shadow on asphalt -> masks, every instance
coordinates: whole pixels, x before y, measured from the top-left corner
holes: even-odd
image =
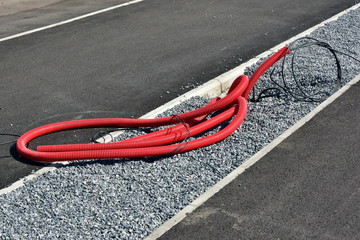
[[[29,160],[20,156],[16,149],[16,145],[15,143],[10,147],[9,151],[10,155],[17,161],[27,165],[38,166],[45,166],[50,164],[44,163],[40,163]]]

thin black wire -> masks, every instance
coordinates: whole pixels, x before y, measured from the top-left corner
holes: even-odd
[[[273,97],[280,97],[282,92],[289,95],[298,101],[311,102],[320,102],[326,99],[323,97],[316,97],[309,95],[306,91],[301,85],[297,77],[296,76],[294,67],[295,65],[297,53],[299,50],[313,46],[316,46],[327,49],[333,56],[335,60],[337,71],[336,88],[340,88],[342,80],[342,71],[340,61],[337,54],[341,54],[350,58],[356,61],[360,62],[360,60],[355,57],[341,51],[334,49],[331,45],[327,43],[311,37],[304,37],[298,39],[289,46],[289,48],[293,54],[291,58],[291,77],[294,81],[299,92],[298,93],[289,87],[287,82],[289,81],[286,77],[285,70],[287,55],[284,56],[281,63],[281,68],[280,72],[282,84],[280,84],[274,80],[274,75],[276,67],[273,68],[270,74],[270,80],[276,87],[267,88],[261,91],[256,98],[255,88],[253,89],[252,98],[250,101],[257,102],[264,98]],[[297,42],[303,40],[310,40],[311,42],[304,43],[298,46],[294,46]]]
[[[190,135],[190,131],[187,124],[186,125],[186,121],[178,115],[173,115],[173,117],[177,119],[179,122],[180,123],[185,127],[186,131],[186,135],[184,139],[180,142],[179,146],[175,148],[175,149],[164,155],[172,155],[176,153],[185,148],[188,144],[189,143],[185,140],[189,139]]]
[[[294,46],[298,41],[305,40],[311,40],[312,42],[305,43],[295,47],[289,46],[289,48],[293,54],[291,60],[291,77],[295,82],[297,87],[301,94],[295,92],[287,85],[287,81],[285,75],[285,69],[286,55],[282,58],[281,69],[280,73],[283,86],[276,81],[275,81],[273,77],[276,67],[273,68],[270,74],[270,79],[277,87],[266,88],[259,93],[257,97],[255,91],[255,86],[252,92],[252,97],[251,101],[257,102],[264,98],[273,97],[280,97],[282,92],[291,96],[295,99],[299,101],[312,102],[319,102],[324,100],[324,98],[316,98],[308,95],[301,85],[298,79],[295,74],[295,68],[294,70],[296,55],[299,50],[313,46],[316,46],[324,48],[330,51],[334,58],[336,63],[337,75],[336,84],[340,87],[342,80],[342,71],[339,58],[338,59],[337,53],[348,57],[356,61],[360,62],[360,59],[338,50],[333,48],[330,44],[311,37],[304,37],[296,40],[292,45]],[[173,117],[177,118],[181,124],[183,124],[186,130],[186,135],[184,139],[180,142],[180,145],[167,154],[173,154],[185,148],[188,143],[186,140],[190,137],[190,131],[185,121],[179,115],[174,115]],[[111,134],[112,131],[100,131],[94,135],[91,139],[92,142],[97,143],[102,143],[96,140],[97,139],[101,138],[105,141],[105,135],[110,135],[112,141],[114,141],[114,138]],[[0,143],[0,146],[16,142],[20,135],[16,134],[0,133],[1,136],[12,136],[17,137],[17,139]],[[136,129],[138,128],[122,128],[118,130]]]
[[[298,88],[302,94],[304,98],[304,100],[309,100],[313,102],[319,102],[325,100],[324,98],[319,98],[313,97],[308,95],[304,89],[302,88],[300,83],[295,74],[294,66],[295,64],[295,57],[298,51],[296,50],[300,49],[305,48],[316,45],[317,46],[322,47],[329,50],[331,52],[335,59],[337,70],[336,88],[340,88],[342,79],[342,71],[339,59],[337,55],[332,49],[332,48],[328,43],[319,41],[319,40],[309,37],[306,38],[308,39],[316,41],[312,43],[304,44],[296,48],[290,49],[294,53],[291,60],[291,69],[292,77],[294,80]],[[285,78],[284,74],[282,74],[283,82],[286,82],[284,78]],[[301,38],[299,40],[303,39],[305,38]],[[284,71],[283,68],[282,71]]]
[[[101,131],[97,132],[93,137],[92,135],[91,142],[96,143],[105,143],[106,141],[105,137],[103,136],[108,135],[110,135],[111,139],[112,142],[114,139],[112,135],[111,134],[112,131]],[[100,139],[101,137],[103,140],[103,142],[100,142],[96,139]]]
[[[6,133],[0,133],[0,136],[10,136],[17,137],[16,140],[12,140],[0,143],[0,146],[6,145],[11,143],[15,143],[20,136],[21,135],[16,134]]]
[[[1,146],[9,144],[14,143],[18,140],[18,138],[21,136],[17,134],[7,133],[0,133],[0,136],[9,136],[16,137],[16,140],[12,140],[0,143],[0,147]],[[0,159],[7,158],[11,157],[12,156],[8,156],[4,155],[6,156],[0,156]]]

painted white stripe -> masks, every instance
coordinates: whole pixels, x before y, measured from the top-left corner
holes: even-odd
[[[186,217],[186,215],[192,212],[210,198],[218,192],[224,187],[231,182],[238,176],[258,161],[269,152],[284,140],[292,134],[306,123],[327,106],[344,93],[353,85],[360,81],[360,74],[348,83],[335,93],[308,114],[287,130],[277,138],[270,143],[233,171],[214,185],[173,217],[167,221],[163,224],[151,234],[144,240],[152,240],[156,239],[162,235],[174,226],[179,222]]]
[[[233,80],[238,76],[244,73],[245,68],[252,65],[260,59],[276,51],[288,43],[305,36],[327,23],[335,20],[352,10],[357,9],[360,5],[360,3],[350,8],[311,28],[280,44],[233,69],[223,74],[171,101],[150,112],[141,118],[152,118],[166,110],[194,96],[199,96],[211,98],[219,95],[230,86]],[[266,151],[265,148],[259,152],[238,168],[242,168],[244,170],[234,173],[236,170],[227,176],[189,205],[172,218],[166,222],[150,235],[146,238],[149,240],[155,239],[160,236],[173,226],[184,218],[186,214],[193,211],[205,201],[226,185],[247,168],[257,161],[253,160],[255,156],[264,150],[263,155],[261,155],[259,159],[269,151],[272,149]],[[0,42],[26,35],[81,19],[114,9],[125,6],[144,1],[146,0],[137,0],[122,4],[78,17],[61,22],[11,36],[6,38],[0,39]],[[19,180],[8,187],[0,190],[0,195],[8,193],[24,185],[25,182],[35,178],[47,172],[56,170],[59,164],[67,164],[67,162],[55,163],[41,169]],[[344,88],[355,83],[354,79],[331,97],[327,101],[343,90],[345,92]],[[287,131],[272,142],[268,146],[277,142],[280,143],[283,139],[280,138],[292,128]],[[115,132],[114,132],[113,136],[120,134]],[[111,137],[107,137],[107,141],[111,140]],[[323,105],[322,104],[318,106],[318,108]],[[294,125],[295,127],[299,122]]]
[[[304,37],[308,35],[314,31],[328,23],[336,20],[350,11],[354,10],[360,7],[360,3],[345,10],[322,22],[287,40],[260,54],[246,62],[226,72],[198,87],[176,98],[161,106],[141,117],[142,118],[155,118],[159,114],[190,98],[195,96],[199,96],[207,98],[211,98],[219,96],[223,92],[230,87],[233,81],[239,76],[243,74],[246,68],[252,65],[258,61],[262,58],[266,57],[276,52],[283,47],[288,44],[300,38]],[[111,135],[104,136],[105,142],[110,142],[114,138],[120,135],[123,131],[116,131],[111,133]]]
[[[6,41],[12,39],[31,34],[37,32],[52,28],[69,23],[95,15],[113,10],[119,8],[131,5],[137,3],[145,1],[146,0],[135,0],[117,5],[100,10],[96,11],[83,15],[73,18],[56,23],[48,25],[38,28],[20,33],[3,38],[0,39],[0,42]]]
[[[354,84],[360,81],[360,75],[358,75],[317,107],[300,120],[278,137],[229,174],[196,199],[173,217],[160,226],[153,232],[144,239],[147,240],[155,240],[169,230],[197,208],[231,182],[238,176],[258,161],[275,147],[292,134],[327,106],[344,93]],[[203,92],[210,96],[215,95],[220,91],[221,92],[226,89],[228,89],[231,84],[236,77],[244,73],[245,68],[257,62],[261,58],[265,57],[277,51],[286,45],[298,39],[306,36],[328,23],[336,20],[347,13],[360,7],[360,4],[357,4],[352,7],[345,10],[336,15],[293,37],[281,43],[267,51],[262,53],[249,61],[233,69],[206,83],[209,88],[207,92],[202,89],[199,95]],[[153,111],[154,112],[160,113],[166,110],[161,108],[168,104],[172,106],[173,105],[172,101],[168,103]],[[211,88],[211,81],[218,81],[220,86]],[[190,92],[191,96],[184,99],[188,99],[196,94]],[[194,92],[200,91],[200,89],[194,89]]]

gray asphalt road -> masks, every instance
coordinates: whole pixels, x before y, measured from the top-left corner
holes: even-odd
[[[192,1],[186,0],[180,1],[147,0],[143,2],[61,26],[0,43],[0,68],[1,72],[0,97],[0,132],[20,134],[35,127],[49,123],[75,119],[99,117],[138,117],[184,92],[180,86],[205,82],[259,53],[296,34],[353,5],[355,1],[343,0],[318,0],[294,1],[280,0],[265,1],[256,0]],[[7,145],[0,148],[0,188],[4,187],[21,177],[40,167],[20,158],[12,146]],[[96,131],[72,131],[67,133],[43,137],[37,142],[87,142]]]
[[[307,239],[360,239],[360,190],[359,186],[360,176],[359,148],[360,126],[358,122],[360,118],[360,104],[357,100],[360,93],[360,86],[359,82],[343,95],[317,115],[305,125],[285,140],[254,165],[229,184],[160,238],[160,240],[172,239]]]
[[[129,2],[129,0],[85,0],[27,0],[23,1],[15,0],[6,0],[6,3],[0,5],[0,38],[1,38],[20,33],[47,25],[56,23],[92,12],[124,3]]]

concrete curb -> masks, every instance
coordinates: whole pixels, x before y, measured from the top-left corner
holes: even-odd
[[[351,86],[360,81],[360,74],[336,92],[326,100],[313,110],[291,127],[278,137],[271,142],[245,162],[222,179],[200,196],[178,213],[173,217],[167,221],[163,224],[147,237],[146,236],[145,240],[153,240],[158,238],[174,226],[179,222],[186,217],[186,215],[192,212],[228,184],[247,169],[253,165],[274,148],[310,120],[317,114],[349,89]]]
[[[341,16],[347,13],[360,7],[360,3],[352,7],[347,9],[315,26],[277,45],[269,50],[262,53],[250,60],[229,71],[186,93],[159,107],[141,117],[142,118],[153,118],[168,109],[192,97],[197,96],[208,98],[212,98],[218,96],[229,87],[235,78],[243,74],[246,67],[250,66],[262,58],[267,56],[275,52],[287,44],[297,39],[305,36],[328,23],[336,20]],[[54,24],[47,26],[0,39],[0,42],[8,40],[26,35],[51,28],[56,26],[61,25],[84,18],[125,6],[144,1],[145,0],[135,0],[122,4],[101,10]],[[35,172],[17,181],[8,187],[6,188],[0,189],[0,195],[8,193],[24,185],[24,183],[33,179],[47,172],[54,171],[59,166],[68,164],[68,162],[64,162],[60,163],[54,163],[42,168]],[[115,137],[122,133],[122,131],[116,131],[107,136],[104,136],[105,142],[109,142]],[[148,239],[156,239],[151,237],[156,235],[161,236],[164,232],[159,235],[160,231],[156,231],[150,235]],[[214,186],[214,187],[219,185],[221,181]],[[194,205],[194,209],[199,205]],[[159,229],[164,229],[161,225]],[[227,175],[224,179],[228,179]]]
[[[360,3],[352,7],[345,10],[324,21],[285,41],[262,53],[235,68],[228,71],[190,91],[178,97],[142,116],[141,118],[155,118],[159,114],[192,97],[197,96],[208,98],[213,98],[219,96],[223,92],[230,87],[233,81],[239,76],[243,74],[246,68],[252,65],[261,59],[270,55],[276,52],[286,45],[300,38],[304,37],[308,35],[319,28],[330,22],[335,21],[340,17],[345,14],[360,7]],[[115,131],[111,133],[111,136],[104,136],[105,142],[110,142],[114,138],[120,135],[123,131]]]
[[[153,240],[158,238],[174,226],[198,207],[228,184],[247,169],[254,164],[285,139],[311,119],[318,113],[349,89],[349,88],[360,80],[360,74],[336,92],[326,100],[274,140],[229,174],[178,213],[159,227],[155,231],[145,238],[145,240]],[[211,80],[205,84],[183,95],[143,116],[148,118],[153,117],[169,108],[174,106],[176,102],[181,102],[194,96],[211,97],[217,96],[226,89],[228,89],[235,78],[244,73],[245,68],[252,65],[262,58],[274,53],[286,45],[300,38],[307,36],[307,35],[328,23],[336,20],[347,13],[360,7],[360,3],[350,8],[343,11],[338,14],[291,38],[260,54],[254,58],[243,64]]]

